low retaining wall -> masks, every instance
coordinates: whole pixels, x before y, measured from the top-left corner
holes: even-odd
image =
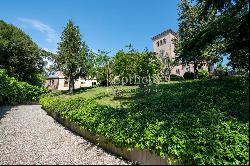
[[[125,159],[131,161],[138,162],[138,164],[147,165],[174,165],[179,164],[173,158],[167,157],[164,158],[157,155],[153,154],[148,150],[140,150],[135,148],[130,151],[126,148],[121,148],[116,146],[109,141],[103,136],[98,134],[94,134],[85,129],[81,129],[75,122],[72,122],[64,118],[61,118],[58,113],[47,111],[47,113],[51,116],[57,121],[73,131],[77,133],[88,140],[96,144],[101,147],[107,151],[117,155],[121,156]]]

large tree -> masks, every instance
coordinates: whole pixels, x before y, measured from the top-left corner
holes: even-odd
[[[87,59],[88,71],[88,76],[92,78],[96,77],[97,81],[103,86],[108,84],[106,83],[110,84],[111,76],[111,70],[110,70],[112,62],[111,64],[111,60],[113,60],[108,55],[109,52],[104,50],[98,50],[98,52],[96,53],[92,51],[91,50]]]
[[[40,76],[43,72],[43,68],[46,62],[43,60],[44,55],[42,50],[38,48],[38,46],[33,42],[31,38],[27,35],[20,29],[12,25],[8,24],[1,20],[0,21],[0,68],[3,68],[7,70],[8,75],[15,77],[18,81],[24,81],[34,85],[38,85],[41,84]]]
[[[145,50],[141,52],[137,52],[137,55],[135,55],[135,68],[134,72],[140,79],[139,81],[140,85],[148,84],[153,82],[157,80],[159,76],[160,66],[160,60],[156,57],[154,53],[149,51],[146,48]],[[135,83],[137,83],[136,81]]]
[[[171,77],[171,72],[174,67],[178,65],[178,59],[171,58],[167,53],[164,55],[161,54],[160,56],[160,60],[162,65],[161,70],[162,68],[162,73],[165,80],[170,81]]]
[[[139,84],[143,85],[144,84],[148,84],[152,79],[156,77],[159,72],[160,64],[159,60],[157,59],[153,52],[149,52],[147,49],[141,52],[138,51],[129,46],[129,51],[126,52],[122,50],[117,52],[117,53],[114,58],[114,62],[112,67],[113,75],[118,76],[123,83],[127,82],[129,84]],[[151,80],[148,79],[151,78]]]
[[[229,55],[230,63],[233,68],[243,68],[247,71],[249,71],[249,11],[249,0],[224,0],[218,1],[214,0],[204,1],[198,0],[198,4],[203,4],[203,7],[202,11],[199,15],[199,19],[202,19],[206,17],[207,11],[215,11],[215,15],[217,16],[217,19],[209,21],[207,25],[201,33],[205,32],[205,35],[199,34],[194,39],[201,38],[202,40],[201,45],[206,45],[213,42],[219,37],[222,37],[224,40],[224,48],[223,52]]]
[[[79,78],[79,76],[86,77],[87,72],[86,59],[88,52],[87,46],[86,46],[85,42],[81,42],[81,37],[79,27],[74,25],[74,23],[70,20],[69,20],[62,34],[60,43],[59,43],[57,56],[55,58],[55,63],[58,68],[59,69],[63,72],[64,76],[69,79],[69,89],[70,93],[73,93],[75,80]]]
[[[249,39],[249,1],[245,0],[223,0],[219,1],[215,0],[208,0],[206,1],[198,0],[193,4],[186,0],[182,0],[180,4],[179,33],[179,44],[177,48],[179,52],[180,57],[184,60],[189,61],[196,61],[205,60],[215,62],[219,60],[224,55],[228,55],[231,63],[234,68],[245,68],[247,71],[249,67],[249,49],[248,45]]]
[[[215,16],[213,11],[209,11],[206,18],[200,19],[199,20],[199,15],[201,12],[203,8],[202,4],[192,4],[190,1],[186,0],[181,0],[180,4],[179,5],[179,25],[178,36],[176,40],[176,47],[175,52],[183,64],[193,63],[194,65],[194,71],[195,77],[196,77],[198,73],[198,69],[197,68],[199,63],[201,63],[205,61],[208,62],[217,62],[220,58],[221,55],[216,53],[218,52],[216,51],[219,40],[216,42],[210,44],[205,47],[200,46],[199,42],[201,42],[199,40],[194,42],[193,40],[194,36],[195,36],[201,32],[204,26],[205,27],[206,26],[208,21],[211,20],[215,19],[216,16]]]

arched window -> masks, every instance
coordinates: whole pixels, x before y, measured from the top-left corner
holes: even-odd
[[[163,43],[161,39],[160,41],[160,45],[164,44]]]
[[[166,43],[166,39],[164,37],[163,42],[165,45]]]

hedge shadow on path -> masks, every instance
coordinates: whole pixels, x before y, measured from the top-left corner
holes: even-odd
[[[0,106],[0,120],[5,117],[6,113],[7,115],[9,111],[11,111],[12,106]]]

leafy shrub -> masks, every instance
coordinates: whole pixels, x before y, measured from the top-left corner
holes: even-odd
[[[80,98],[55,98],[50,97],[41,99],[40,102],[47,111],[56,111],[63,117],[75,122],[80,126],[94,133],[101,134],[110,140],[115,144],[122,147],[133,148],[148,149],[161,156],[172,156],[184,164],[223,164],[227,165],[236,164],[249,164],[249,136],[249,107],[248,88],[249,78],[233,77],[229,78],[206,80],[198,80],[190,82],[185,82],[173,84],[163,84],[159,86],[163,93],[156,93],[145,98],[145,100],[139,100],[132,103],[128,109],[116,109],[110,106],[98,104],[95,100],[87,100]]]
[[[239,75],[244,75],[242,76],[246,75],[249,75],[249,73],[244,69],[237,68],[235,72],[237,72],[234,74]]]
[[[173,81],[180,81],[184,79],[184,78],[178,75],[171,74],[170,76],[170,80]]]
[[[209,77],[209,72],[206,70],[199,70],[198,73],[198,78],[201,79],[205,79]]]
[[[222,64],[218,64],[215,70],[215,75],[221,78],[222,77],[224,77],[228,75],[228,68],[227,67],[223,67]]]
[[[5,70],[0,70],[0,96],[4,99],[2,100],[6,103],[14,104],[15,103],[24,103],[29,102],[38,101],[41,95],[46,93],[46,90],[42,88],[35,86],[33,86],[25,82],[19,82],[14,78],[7,75]]]
[[[185,72],[183,76],[185,80],[189,80],[194,79],[194,73],[192,72]]]

